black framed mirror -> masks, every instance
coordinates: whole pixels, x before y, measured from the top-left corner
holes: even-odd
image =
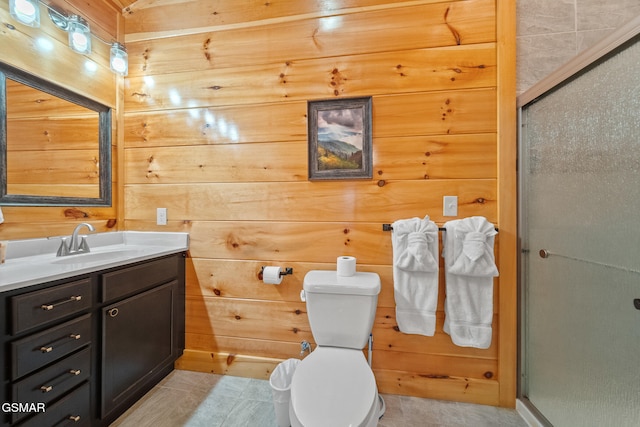
[[[112,200],[111,175],[112,115],[111,108],[60,86],[0,62],[0,205],[47,206],[111,206]]]

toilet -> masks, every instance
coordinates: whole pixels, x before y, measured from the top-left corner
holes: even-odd
[[[384,410],[384,406],[378,394],[374,375],[362,350],[368,343],[375,316],[378,296],[380,289],[380,278],[376,273],[358,272],[351,276],[338,276],[336,271],[314,270],[305,274],[302,296],[306,302],[307,312],[312,333],[317,346],[308,356],[299,363],[292,378],[289,414],[292,427],[375,427]]]

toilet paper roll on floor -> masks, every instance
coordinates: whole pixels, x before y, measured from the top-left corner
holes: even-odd
[[[279,285],[282,281],[283,276],[281,274],[281,267],[271,266],[265,266],[262,273],[263,275],[263,282],[266,284],[272,284]]]
[[[337,259],[337,276],[349,277],[354,275],[356,271],[356,258],[351,256],[339,256]]]

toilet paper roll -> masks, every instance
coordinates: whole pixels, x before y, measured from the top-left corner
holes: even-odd
[[[356,258],[349,256],[341,256],[337,258],[337,276],[353,276],[356,271]]]
[[[263,268],[263,282],[266,284],[272,284],[279,285],[282,281],[281,268],[273,266],[268,266]]]

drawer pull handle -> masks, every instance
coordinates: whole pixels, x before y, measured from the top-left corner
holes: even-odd
[[[40,387],[40,389],[43,393],[47,393],[53,390],[53,385],[44,385]],[[74,376],[77,376],[81,374],[81,370],[79,369],[72,369],[68,371],[68,374],[70,374]]]
[[[69,420],[76,422],[80,421],[80,416],[76,415],[76,416],[71,415],[73,416],[69,416]]]
[[[117,316],[119,313],[119,312],[118,308],[115,308],[108,310],[108,315],[113,318]]]
[[[48,353],[53,351],[54,347],[53,348],[53,343],[54,343],[69,339],[74,340],[78,340],[82,337],[81,336],[80,334],[70,334],[68,337],[57,340],[52,343],[46,345],[41,347],[40,349],[42,353]]]
[[[41,305],[41,308],[46,311],[48,311],[52,310],[57,306],[70,302],[79,301],[83,298],[82,297],[81,295],[75,295],[77,296],[72,296],[69,298],[65,300],[59,302]]]

